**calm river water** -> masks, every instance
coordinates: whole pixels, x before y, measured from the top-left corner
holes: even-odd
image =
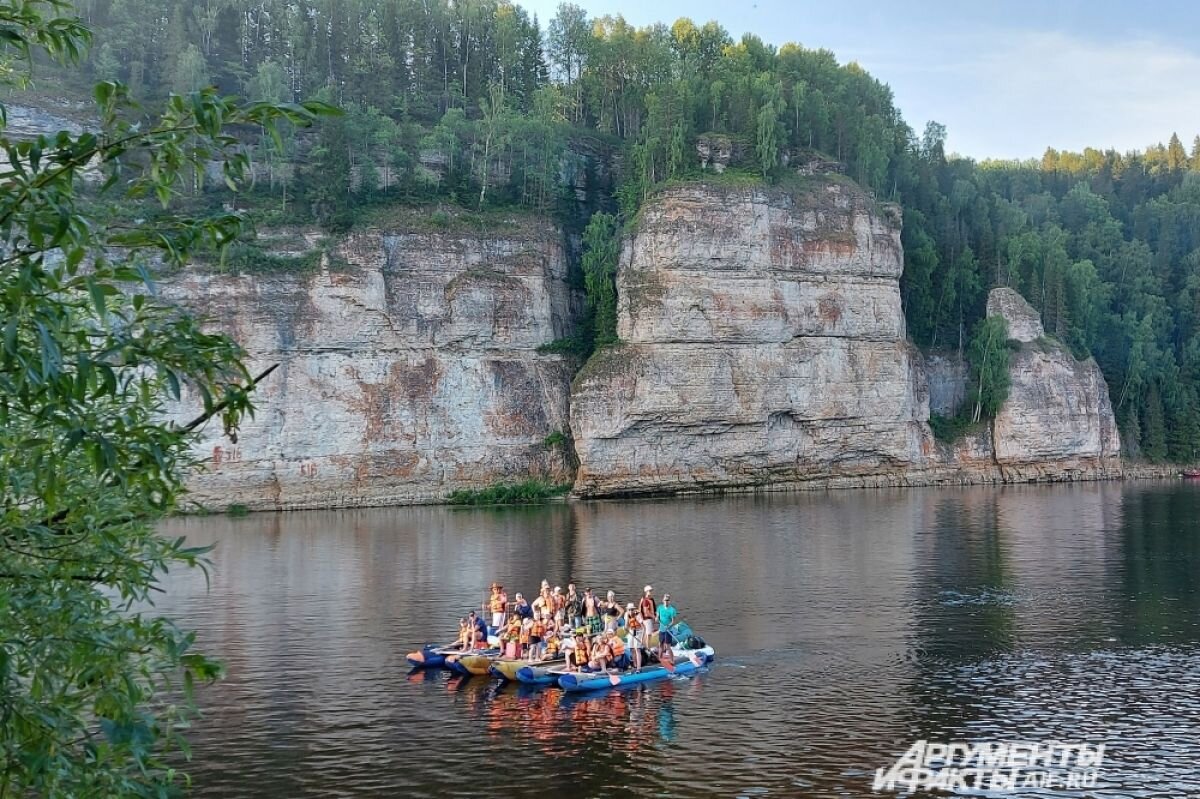
[[[867,491],[575,504],[517,509],[418,508],[178,519],[167,528],[197,543],[219,541],[210,590],[200,574],[175,577],[161,607],[199,630],[200,643],[227,663],[228,678],[200,696],[207,713],[194,732],[196,796],[249,798],[461,796],[555,797],[870,796],[875,769],[889,765],[916,740],[1106,742],[1107,752],[1098,787],[1081,791],[1022,791],[1007,796],[1200,797],[1200,485],[1183,483],[1106,483],[1073,486]],[[671,593],[683,616],[717,649],[717,663],[705,674],[571,702],[555,690],[534,692],[436,673],[410,674],[403,656],[424,641],[451,638],[457,617],[479,603],[492,578],[529,594],[543,577],[565,587],[569,579],[633,599],[646,581]]]

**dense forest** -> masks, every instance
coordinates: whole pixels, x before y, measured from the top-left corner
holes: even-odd
[[[1178,136],[1138,153],[1047,151],[1040,161],[981,163],[945,153],[946,130],[932,121],[918,132],[903,121],[888,87],[854,64],[839,64],[833,53],[787,44],[776,48],[749,34],[736,41],[718,24],[689,21],[635,28],[619,17],[590,18],[580,7],[564,3],[552,19],[540,21],[512,3],[478,0],[78,0],[77,11],[97,34],[81,77],[42,70],[41,89],[68,92],[92,80],[122,80],[148,108],[171,92],[185,93],[210,84],[255,100],[322,99],[341,106],[346,114],[323,122],[316,133],[284,135],[283,153],[255,144],[265,175],[251,197],[267,220],[312,221],[343,230],[372,205],[441,201],[475,210],[522,207],[553,214],[584,232],[584,267],[597,315],[586,346],[611,340],[611,239],[656,185],[699,173],[694,144],[701,133],[727,134],[742,154],[741,177],[769,181],[787,180],[787,156],[811,150],[846,164],[846,173],[882,199],[903,204],[906,265],[902,288],[910,336],[923,348],[964,350],[982,322],[987,291],[998,284],[1015,287],[1041,311],[1048,334],[1098,361],[1105,372],[1128,454],[1153,460],[1192,459],[1200,448],[1200,135],[1187,148]],[[608,197],[597,198],[593,220],[572,218],[567,189],[572,152],[605,149],[617,155],[619,180]]]

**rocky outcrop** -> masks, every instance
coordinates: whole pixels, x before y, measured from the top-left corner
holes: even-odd
[[[987,306],[989,315],[1001,315],[1008,324],[1010,339],[1020,343],[1010,361],[1011,385],[1008,398],[987,430],[959,444],[950,459],[957,466],[985,474],[996,472],[1002,480],[1011,482],[1108,476],[1121,473],[1119,436],[1106,383],[1099,367],[1092,357],[1080,362],[1064,345],[1046,337],[1038,312],[1015,291],[1004,287],[991,290]]]
[[[546,223],[523,219],[495,233],[363,231],[331,243],[303,231],[291,231],[291,254],[324,246],[320,267],[300,274],[284,269],[239,276],[192,269],[165,283],[168,295],[212,318],[214,326],[230,333],[249,351],[253,367],[281,364],[254,394],[258,410],[233,444],[212,424],[200,448],[206,467],[189,483],[192,498],[213,508],[239,503],[255,510],[396,504],[439,500],[452,490],[537,475],[560,482],[571,477],[562,451],[543,445],[546,435],[566,429],[570,367],[560,356],[537,353],[538,346],[571,333],[578,299],[568,284],[560,231]],[[190,416],[194,407],[176,408],[179,419]]]
[[[1033,342],[1046,337],[1039,313],[1016,291],[1007,287],[998,287],[989,292],[986,311],[988,316],[1000,316],[1007,321],[1009,339],[1023,343]]]
[[[207,315],[247,347],[254,367],[281,364],[256,394],[258,413],[231,443],[213,425],[200,447],[205,468],[190,484],[195,499],[211,508],[239,504],[258,509],[397,504],[442,500],[451,490],[540,475],[558,482],[573,478],[566,452],[544,444],[547,435],[570,428],[580,464],[574,474],[577,493],[586,496],[765,487],[834,487],[1073,479],[1119,474],[1118,440],[1104,381],[1094,361],[1080,361],[1042,333],[1036,312],[1008,289],[994,291],[989,307],[1006,318],[1021,343],[1013,355],[1011,396],[994,421],[951,445],[936,442],[927,423],[931,405],[945,416],[970,399],[965,366],[956,358],[918,354],[906,339],[898,282],[902,264],[898,214],[838,175],[807,178],[805,190],[689,184],[672,187],[647,203],[623,247],[617,277],[620,345],[598,352],[570,384],[571,365],[538,347],[573,332],[581,298],[570,283],[562,233],[545,222],[522,218],[486,232],[457,226],[455,219],[398,219],[377,229],[327,241],[309,230],[280,231],[260,245],[277,256],[270,268],[239,276],[200,268],[165,282],[167,294]],[[173,411],[180,420],[195,413],[194,400]]]
[[[880,208],[851,182],[821,178],[808,192],[794,193],[764,187],[734,188],[699,183],[668,189],[643,208],[636,231],[625,243],[618,272],[618,332],[624,344],[595,355],[573,385],[571,420],[580,462],[575,488],[582,494],[616,494],[888,475],[923,467],[932,445],[925,410],[914,390],[898,286],[902,263],[898,213]]]
[[[988,310],[1004,315],[1021,346],[1012,359],[1012,393],[994,422],[951,445],[935,443],[928,424],[930,407],[951,416],[968,397],[967,369],[959,358],[917,355],[906,341],[898,283],[902,263],[899,215],[893,207],[878,205],[843,177],[811,178],[804,192],[694,184],[668,189],[647,204],[623,249],[617,277],[620,345],[595,355],[573,383],[571,419],[579,462],[575,489],[586,496],[720,488],[897,485],[1089,478],[1119,473],[1118,441],[1106,385],[1094,361],[1079,362],[1064,347],[1045,339],[1037,312],[1009,288],[993,291]]]

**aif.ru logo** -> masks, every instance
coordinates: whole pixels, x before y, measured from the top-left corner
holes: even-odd
[[[1056,741],[1044,743],[1008,742],[971,744],[963,743],[931,743],[923,739],[916,742],[888,768],[877,769],[872,785],[873,791],[940,791],[948,793],[969,790],[1009,791],[1031,788],[1083,789],[1095,787],[1104,755],[1105,744],[1069,743]]]

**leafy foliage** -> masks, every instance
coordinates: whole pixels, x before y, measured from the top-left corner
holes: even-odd
[[[601,347],[617,342],[616,321],[616,291],[615,278],[620,245],[620,226],[615,216],[603,212],[593,215],[584,233],[582,262],[588,305],[592,315],[592,336],[595,347]]]
[[[570,484],[555,484],[539,479],[531,479],[516,483],[498,483],[483,489],[462,489],[452,492],[446,500],[453,505],[473,505],[538,504],[543,503],[552,498],[567,493],[571,488]]]
[[[1007,399],[1010,387],[1008,333],[1007,323],[1002,316],[989,316],[982,320],[976,327],[967,350],[967,358],[970,369],[970,380],[969,395],[973,402],[972,422],[994,418]]]
[[[916,131],[902,119],[889,89],[854,63],[840,64],[830,51],[789,44],[776,48],[749,34],[735,39],[717,23],[634,26],[620,16],[590,17],[581,7],[565,2],[541,32],[537,19],[507,0],[91,0],[85,5],[99,41],[84,63],[87,80],[120,78],[148,106],[164,99],[171,89],[209,80],[221,90],[269,102],[317,95],[347,108],[346,116],[324,120],[314,135],[278,125],[281,152],[251,127],[242,131],[257,165],[256,186],[237,201],[284,222],[316,222],[345,231],[385,205],[441,203],[476,210],[518,207],[556,216],[573,234],[581,232],[590,213],[604,210],[627,222],[658,185],[698,174],[695,146],[702,135],[719,137],[740,152],[742,174],[780,181],[786,163],[815,151],[845,164],[847,175],[881,198],[903,204],[905,259],[902,292],[910,336],[923,348],[966,350],[969,334],[985,314],[987,289],[1001,284],[1019,290],[1041,313],[1047,330],[1080,356],[1095,356],[1109,383],[1124,440],[1137,453],[1161,406],[1166,457],[1190,458],[1200,447],[1200,139],[1171,138],[1140,153],[1047,151],[1040,161],[975,163],[946,153],[946,129],[933,121]],[[227,195],[214,181],[192,181],[178,190],[192,199]],[[66,52],[73,40],[48,29],[41,34],[56,54]],[[604,163],[619,164],[619,186],[596,171]],[[71,73],[61,74],[64,87],[81,81]],[[1147,450],[1160,451],[1157,431]]]
[[[90,797],[159,796],[182,779],[167,758],[187,748],[181,733],[192,712],[192,686],[219,674],[219,666],[193,649],[194,637],[150,610],[153,592],[168,569],[203,566],[206,550],[156,535],[153,522],[175,506],[197,426],[218,415],[230,435],[250,408],[251,379],[233,340],[205,332],[198,321],[157,297],[152,264],[181,265],[195,247],[228,248],[246,224],[237,213],[195,218],[166,213],[140,223],[101,225],[90,211],[93,200],[82,188],[85,170],[97,168],[105,175],[100,197],[129,202],[149,197],[164,206],[215,162],[230,189],[243,182],[249,161],[228,127],[252,125],[271,134],[281,122],[303,126],[328,109],[318,105],[238,104],[211,89],[169,98],[157,120],[136,119],[125,86],[105,81],[94,88],[102,125],[99,131],[17,141],[0,128],[5,164],[0,170],[0,573],[0,796]],[[0,74],[10,86],[23,83],[18,64],[35,52],[68,62],[80,55],[89,37],[77,19],[60,16],[70,5],[54,0],[0,0],[3,35]],[[205,411],[190,425],[179,427],[164,422],[164,401],[185,395],[196,398]]]

